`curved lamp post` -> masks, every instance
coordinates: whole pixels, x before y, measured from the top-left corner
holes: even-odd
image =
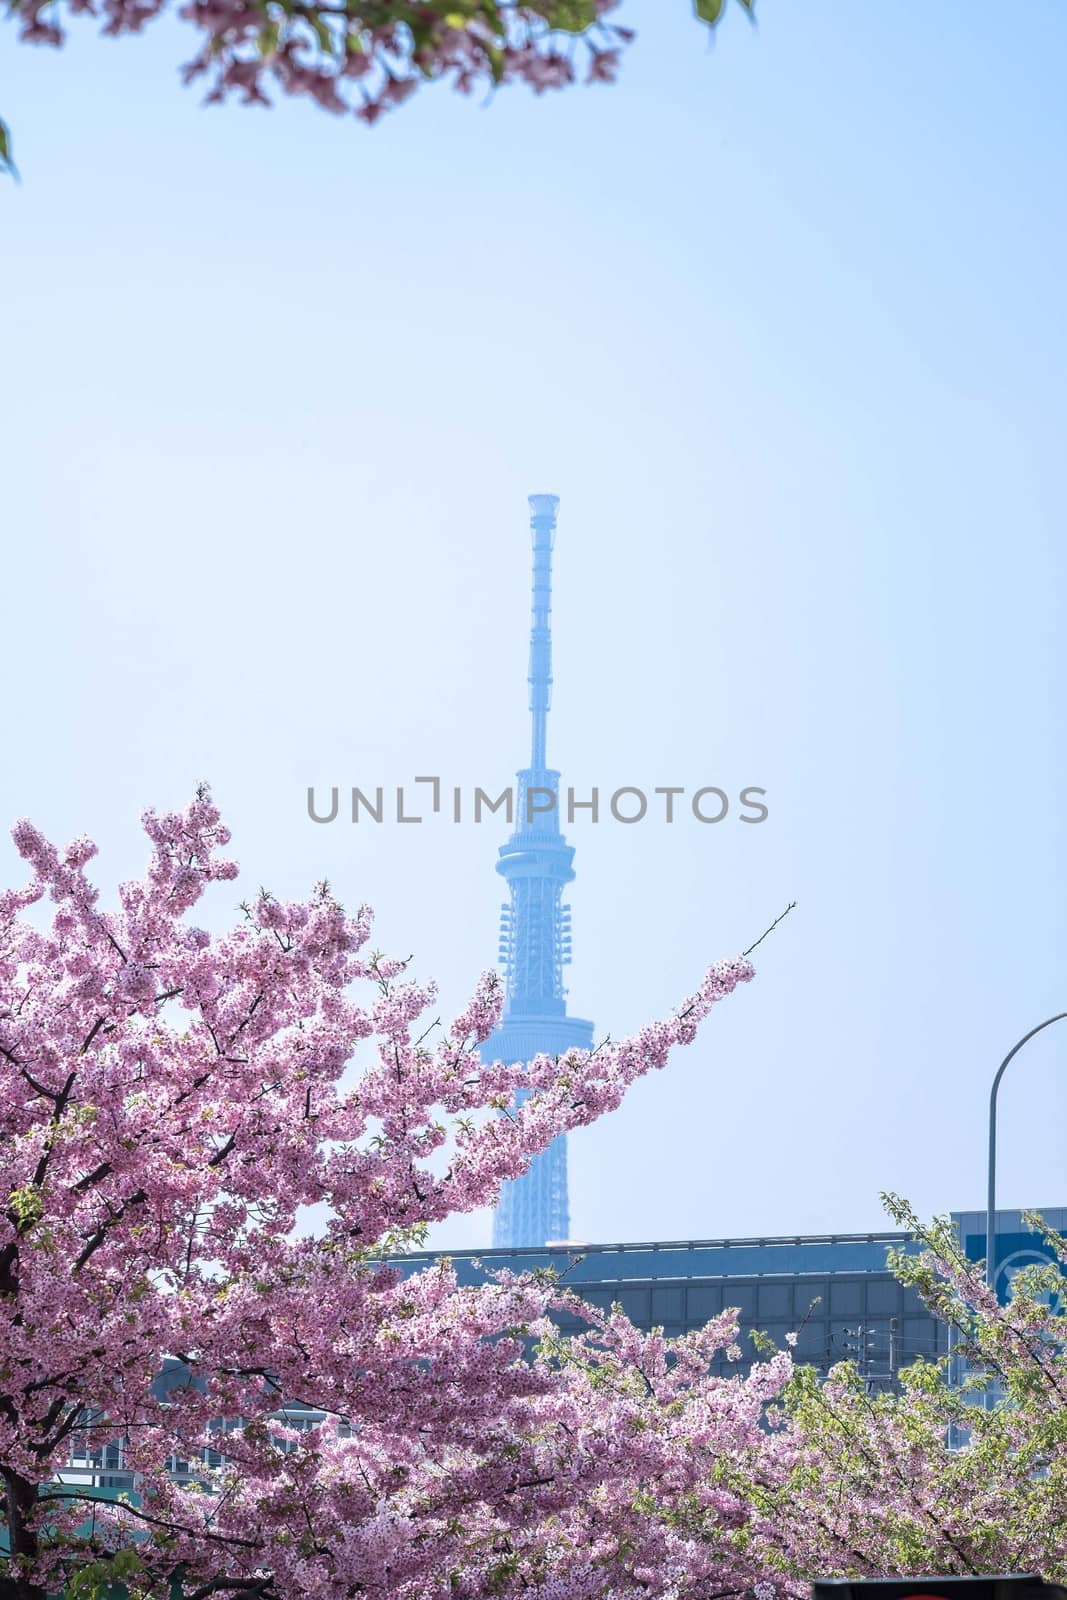
[[[1032,1029],[1018,1041],[1002,1062],[993,1081],[990,1097],[987,1209],[986,1268],[986,1284],[993,1289],[995,1280],[994,1257],[996,1156],[996,1122],[998,1089],[1005,1070],[1015,1056],[1029,1040],[1052,1024],[1067,1017],[1067,1011],[1053,1016]]]

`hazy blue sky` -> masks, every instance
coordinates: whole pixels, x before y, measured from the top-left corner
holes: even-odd
[[[762,784],[772,810],[764,826],[577,823],[572,1007],[615,1034],[671,1007],[711,959],[746,946],[792,896],[799,908],[760,953],[759,976],[673,1064],[571,1146],[572,1233],[589,1240],[869,1229],[881,1225],[880,1188],[902,1189],[925,1212],[982,1205],[987,1084],[1003,1052],[1030,1025],[1067,1005],[1064,808],[1065,195],[1067,7],[761,0],[759,30],[731,14],[710,51],[684,0],[634,0],[625,10],[641,32],[618,85],[539,100],[509,90],[487,108],[431,90],[372,132],[302,106],[204,111],[176,79],[192,36],[169,22],[137,40],[101,42],[83,22],[62,54],[0,42],[0,108],[13,129],[24,183],[0,188],[4,732],[0,818],[28,813],[56,835],[93,834],[108,884],[142,865],[141,807],[178,805],[207,776],[230,819],[249,884],[297,894],[322,875],[378,908],[380,944],[439,976],[453,1006],[495,954],[500,826],[314,826],[305,816],[305,786],[397,784],[425,772],[466,787],[505,783],[526,752],[527,492],[560,493],[551,753],[575,786]],[[1066,1204],[1067,1028],[1047,1032],[1016,1064],[1002,1094],[1002,1204]],[[448,1226],[448,1243],[485,1241],[480,1216]],[[5,837],[3,876],[21,871]]]

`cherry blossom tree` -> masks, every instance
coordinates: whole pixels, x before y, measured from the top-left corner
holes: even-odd
[[[591,1309],[550,1273],[491,1273],[482,1285],[460,1286],[448,1261],[404,1269],[403,1251],[446,1214],[484,1205],[554,1137],[617,1106],[628,1085],[690,1039],[714,1004],[753,974],[747,956],[716,966],[674,1016],[621,1042],[519,1065],[479,1060],[501,1004],[492,976],[446,1032],[430,1019],[434,991],[369,947],[370,913],[347,914],[324,884],[308,902],[287,904],[260,892],[233,931],[215,938],[187,918],[211,884],[234,878],[219,813],[204,791],[184,813],[144,818],[154,850],[145,880],[121,888],[118,911],[104,911],[84,872],[94,850],[84,839],[58,851],[25,822],[14,831],[33,881],[0,897],[0,1122],[6,1199],[0,1229],[0,1455],[9,1556],[0,1562],[0,1597],[104,1596],[120,1581],[135,1599],[456,1600],[801,1600],[812,1577],[1033,1570],[1067,1580],[1067,1328],[1062,1303],[1067,1242],[1043,1226],[1052,1259],[1022,1274],[1002,1307],[944,1219],[927,1227],[891,1196],[889,1211],[924,1247],[893,1262],[956,1334],[951,1359],[913,1364],[897,1392],[876,1394],[848,1363],[823,1376],[763,1342],[750,1365],[716,1376],[716,1357],[742,1358],[734,1312],[676,1340],[635,1329],[620,1312]],[[137,1493],[105,1501],[64,1473],[73,1451],[94,1452],[121,1439]],[[556,1328],[565,1309],[585,1330],[565,1339]],[[299,1227],[306,1206],[319,1207],[319,1231]]]
[[[16,1600],[103,1592],[119,1578],[134,1595],[166,1597],[177,1582],[189,1600],[215,1594],[292,1600],[363,1596],[466,1600],[519,1591],[552,1600],[651,1592],[672,1536],[655,1517],[634,1536],[634,1487],[669,1475],[678,1435],[669,1404],[734,1335],[728,1318],[670,1354],[613,1318],[563,1360],[546,1318],[564,1290],[549,1277],[500,1275],[480,1287],[460,1287],[447,1262],[407,1274],[389,1263],[446,1215],[484,1206],[555,1137],[618,1106],[627,1086],[691,1040],[712,1006],[753,975],[748,956],[716,965],[675,1015],[619,1042],[522,1064],[482,1063],[477,1052],[498,1019],[502,995],[492,974],[447,1030],[433,1020],[434,989],[370,947],[370,912],[347,913],[324,883],[306,903],[284,903],[261,891],[231,932],[214,937],[187,917],[210,886],[236,877],[219,812],[204,790],[183,813],[144,815],[153,854],[144,880],[120,887],[117,910],[104,910],[85,872],[96,848],[83,838],[59,850],[26,821],[13,830],[32,881],[0,896],[0,1146],[3,1152],[3,1215],[0,1219],[0,1458],[9,1549],[0,1591]],[[689,1406],[719,1408],[705,1430],[753,1442],[765,1393],[786,1375],[776,1366],[734,1384],[729,1401],[697,1382]],[[120,1439],[139,1488],[134,1497],[107,1503],[61,1475],[74,1447],[89,1453]],[[182,1381],[162,1395],[159,1375],[169,1358]],[[312,1407],[317,1426],[300,1429],[291,1407]],[[193,1464],[193,1482],[175,1481],[174,1458]],[[317,1232],[298,1225],[310,1205],[324,1220]]]
[[[1049,1261],[1019,1273],[1006,1306],[986,1285],[982,1265],[967,1259],[949,1218],[925,1226],[899,1197],[886,1195],[887,1210],[924,1248],[917,1254],[893,1251],[892,1263],[900,1279],[914,1286],[954,1334],[950,1355],[938,1361],[920,1360],[904,1371],[902,1392],[873,1395],[853,1365],[839,1366],[821,1383],[810,1369],[798,1370],[783,1393],[795,1460],[781,1476],[771,1501],[780,1552],[765,1547],[768,1564],[795,1575],[838,1563],[842,1575],[1038,1573],[1054,1583],[1067,1580],[1067,1320],[1063,1308],[1067,1243],[1032,1214],[1028,1222],[1048,1243]]]
[[[713,1594],[801,1597],[816,1577],[867,1578],[1036,1572],[1053,1583],[1067,1581],[1067,1319],[1063,1307],[1067,1242],[1031,1216],[1050,1246],[1050,1261],[1018,1275],[1009,1304],[1001,1305],[985,1283],[981,1264],[967,1260],[949,1218],[925,1226],[900,1198],[885,1196],[889,1212],[922,1246],[919,1252],[894,1251],[891,1263],[953,1331],[952,1352],[940,1360],[918,1360],[902,1372],[900,1390],[875,1393],[853,1362],[840,1363],[824,1375],[768,1348],[743,1385],[721,1388],[697,1370],[663,1372],[661,1393],[644,1399],[643,1434],[674,1440],[674,1467],[648,1470],[632,1504],[643,1513],[637,1536],[651,1549],[661,1537],[660,1567],[676,1574],[679,1600],[706,1600]],[[624,1373],[650,1374],[649,1345],[631,1331]],[[586,1360],[592,1379],[598,1357],[574,1348],[568,1358]],[[643,1436],[638,1455],[655,1464],[657,1453]]]
[[[200,42],[182,71],[186,82],[205,79],[209,103],[235,98],[246,104],[269,105],[270,90],[307,97],[326,110],[374,123],[385,111],[402,103],[422,84],[445,80],[464,93],[524,82],[538,94],[583,80],[590,83],[612,82],[633,31],[610,19],[620,0],[178,0],[177,14],[195,28]],[[98,17],[109,37],[138,32],[168,8],[168,0],[11,0],[22,41],[61,45],[68,15]],[[708,27],[718,25],[728,0],[694,0],[695,15]],[[12,170],[10,136],[0,122],[0,169]],[[751,14],[754,0],[737,0]]]

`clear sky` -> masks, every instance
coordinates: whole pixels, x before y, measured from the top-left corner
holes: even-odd
[[[763,826],[578,823],[571,1006],[614,1035],[672,1007],[711,959],[740,950],[795,896],[799,908],[760,952],[758,980],[723,1007],[696,1044],[571,1146],[572,1234],[586,1241],[861,1230],[882,1225],[879,1189],[897,1188],[925,1212],[983,1205],[986,1099],[994,1066],[1022,1031],[1067,1004],[1064,809],[1065,194],[1067,10],[1060,1],[895,7],[844,0],[761,0],[759,29],[730,14],[709,51],[685,0],[632,0],[623,15],[641,31],[618,85],[536,100],[516,88],[486,107],[431,89],[371,132],[301,105],[207,111],[176,79],[192,37],[176,22],[115,44],[82,22],[61,54],[0,42],[0,99],[24,182],[0,187],[0,527],[4,531],[2,820],[29,813],[58,838],[89,831],[107,884],[141,868],[140,808],[177,805],[207,776],[231,823],[248,884],[296,895],[321,876],[377,908],[379,944],[438,977],[452,1007],[495,955],[500,825],[316,826],[305,816],[306,785],[393,785],[430,772],[465,788],[503,784],[526,757],[527,493],[559,493],[551,754],[575,787],[763,785],[771,812]],[[1002,1091],[1001,1203],[1066,1204],[1067,1024],[1030,1045]],[[442,1242],[486,1242],[486,1217],[450,1223]],[[3,877],[22,872],[5,837]]]

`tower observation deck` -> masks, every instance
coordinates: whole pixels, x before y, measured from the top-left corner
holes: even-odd
[[[501,1024],[481,1048],[486,1059],[527,1060],[540,1053],[558,1055],[570,1048],[592,1048],[593,1023],[567,1015],[563,969],[570,961],[570,908],[562,900],[564,888],[574,878],[573,851],[560,832],[558,772],[547,765],[547,720],[551,697],[551,569],[558,503],[556,495],[529,496],[533,553],[532,610],[529,676],[531,731],[530,766],[519,771],[513,834],[500,849],[496,868],[508,885],[509,897],[501,912],[499,955],[504,974],[506,999]],[[516,1248],[565,1239],[569,1232],[566,1138],[562,1135],[534,1159],[526,1175],[504,1183],[493,1226],[493,1247]]]

